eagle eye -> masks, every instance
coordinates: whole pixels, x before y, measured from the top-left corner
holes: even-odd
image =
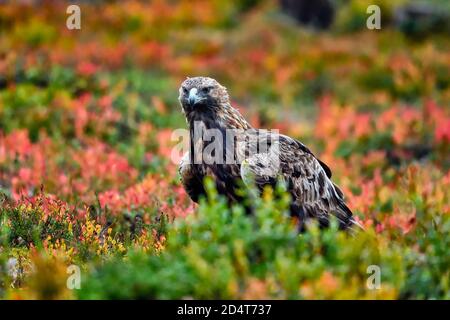
[[[203,87],[201,90],[202,93],[204,94],[208,94],[210,91],[211,87]]]
[[[183,92],[184,94],[188,94],[188,91],[186,87],[182,87]]]

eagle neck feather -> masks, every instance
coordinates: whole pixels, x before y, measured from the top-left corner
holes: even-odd
[[[207,106],[199,110],[194,110],[186,114],[187,121],[189,126],[191,130],[193,130],[195,121],[201,121],[206,127],[208,129],[216,128],[219,129],[251,129],[251,126],[239,112],[238,110],[234,108],[228,103],[225,103],[218,106],[211,107]]]

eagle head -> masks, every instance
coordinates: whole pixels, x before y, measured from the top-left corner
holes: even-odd
[[[179,100],[184,112],[186,113],[207,111],[205,110],[213,111],[229,104],[229,99],[227,91],[225,87],[221,85],[214,79],[207,77],[194,77],[192,78],[187,78],[181,85],[179,91]]]

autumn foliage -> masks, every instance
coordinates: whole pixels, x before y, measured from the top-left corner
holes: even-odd
[[[340,19],[334,29],[320,32],[305,29],[281,15],[275,1],[244,1],[242,6],[230,1],[209,1],[124,1],[82,5],[82,30],[67,30],[64,3],[46,1],[37,9],[30,5],[4,4],[0,11],[0,298],[14,299],[167,298],[397,299],[450,298],[450,37],[439,36],[413,41],[395,29],[347,31]],[[300,140],[332,168],[334,180],[342,187],[348,204],[367,231],[353,237],[336,230],[335,226],[321,232],[315,225],[299,236],[287,214],[287,195],[281,190],[269,190],[256,202],[256,217],[247,217],[239,206],[229,208],[209,185],[209,198],[194,206],[180,184],[176,164],[171,157],[175,141],[170,140],[174,129],[187,127],[177,101],[179,83],[189,75],[211,75],[229,88],[234,103],[254,126],[277,129]],[[67,266],[76,265],[82,269],[81,290],[69,290],[66,286]],[[369,289],[367,267],[375,264],[381,269],[381,288]]]

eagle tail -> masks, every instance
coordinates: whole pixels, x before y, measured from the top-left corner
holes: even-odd
[[[339,201],[336,209],[336,213],[338,218],[340,222],[340,228],[343,229],[355,232],[359,230],[359,231],[364,230],[364,228],[359,222],[355,220],[352,212],[343,201]]]

